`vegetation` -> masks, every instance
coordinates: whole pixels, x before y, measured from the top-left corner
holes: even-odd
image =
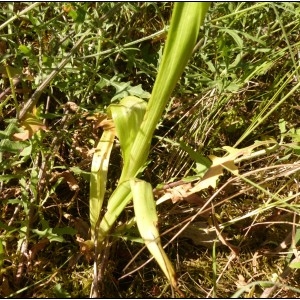
[[[0,194],[1,205],[0,234],[0,293],[2,297],[86,297],[91,296],[114,297],[298,297],[300,291],[297,287],[299,276],[299,151],[300,147],[299,110],[299,21],[300,7],[298,3],[213,3],[205,15],[205,7],[197,7],[206,18],[197,39],[197,24],[183,24],[195,30],[193,43],[190,34],[186,35],[187,48],[179,49],[176,56],[168,47],[168,38],[176,45],[176,35],[170,39],[173,30],[170,18],[176,19],[176,6],[171,3],[41,3],[4,3],[0,15],[1,92],[0,97]],[[142,244],[148,245],[142,221],[147,217],[158,220],[161,244],[150,251],[154,256],[160,248],[155,262]],[[165,67],[166,56],[179,60],[173,72]],[[145,123],[144,114],[155,107],[151,125]],[[177,280],[173,276],[168,260],[176,268]],[[184,11],[189,5],[179,4],[177,13]],[[144,202],[154,214],[145,214]],[[187,53],[184,61],[179,51]],[[143,130],[150,133],[144,140]],[[137,122],[132,125],[132,112]]]

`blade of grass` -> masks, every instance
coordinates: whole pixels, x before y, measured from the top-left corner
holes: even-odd
[[[300,85],[300,82],[297,83],[283,98],[279,101],[267,112],[269,108],[275,101],[282,91],[293,79],[297,70],[294,70],[290,76],[287,79],[280,87],[272,98],[273,99],[270,99],[266,105],[254,119],[250,126],[247,129],[244,133],[238,140],[233,147],[235,147],[241,143],[247,136],[261,124],[275,111],[277,110],[279,106],[283,104],[295,91],[297,91]]]

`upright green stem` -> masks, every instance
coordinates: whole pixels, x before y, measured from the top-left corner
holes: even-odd
[[[205,16],[210,4],[209,2],[202,3],[186,2],[176,2],[171,21],[170,28],[161,64],[159,68],[158,73],[153,89],[151,97],[148,104],[146,113],[140,129],[132,147],[130,160],[125,163],[121,177],[120,182],[136,176],[138,171],[146,161],[150,147],[153,134],[156,127],[168,102],[177,82],[182,74],[187,63],[191,55],[197,39],[200,27],[203,24]]]

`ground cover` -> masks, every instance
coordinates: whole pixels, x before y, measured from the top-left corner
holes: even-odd
[[[158,221],[162,243],[177,272],[179,291],[173,291],[163,273],[144,248],[136,225],[126,227],[133,214],[132,202],[127,205],[110,237],[105,258],[101,263],[104,269],[102,297],[223,297],[238,296],[239,291],[242,297],[297,297],[299,277],[299,89],[299,20],[300,7],[298,3],[219,3],[211,4],[191,58],[172,94],[171,100],[155,131],[145,169],[140,177],[151,183],[157,203]],[[93,251],[86,242],[90,237],[89,196],[91,165],[95,147],[103,132],[102,122],[108,106],[130,95],[148,101],[162,57],[173,7],[172,3],[107,3],[4,3],[0,15],[1,92],[0,97],[0,198],[1,202],[0,237],[0,294],[4,297],[88,297],[93,279]],[[109,163],[106,202],[115,189],[122,170],[121,146],[115,141]],[[212,163],[209,173],[203,174],[203,164]]]

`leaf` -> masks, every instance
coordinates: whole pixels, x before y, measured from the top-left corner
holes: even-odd
[[[172,264],[166,254],[162,247],[158,230],[158,218],[156,210],[156,204],[153,195],[151,184],[141,180],[135,179],[131,179],[130,184],[132,192],[134,208],[135,215],[138,228],[146,246],[155,259],[173,287],[177,289],[177,281],[175,271]]]
[[[189,154],[190,157],[195,161],[196,165],[196,172],[198,176],[202,177],[208,169],[212,164],[212,163],[209,159],[202,155],[198,152],[194,151],[191,147],[187,145],[182,142],[180,142],[180,147]]]
[[[79,190],[79,187],[78,182],[72,173],[68,170],[67,170],[60,173],[61,172],[54,172],[52,173],[52,177],[51,181],[57,181],[59,177],[60,178],[63,178],[67,183],[70,189],[70,190],[75,191]]]
[[[26,55],[30,55],[32,52],[31,48],[30,48],[25,45],[20,45],[18,48],[20,52]]]
[[[105,236],[115,222],[117,218],[125,208],[126,206],[132,199],[130,184],[129,180],[120,183],[114,191],[110,198],[109,198],[107,207],[107,211],[104,216],[100,223],[98,237],[98,241],[102,241],[105,237]]]
[[[109,163],[110,156],[115,136],[115,129],[112,120],[104,119],[101,124],[103,127],[104,131],[98,144],[96,148],[93,156],[91,169],[90,180],[90,197],[89,201],[90,207],[90,218],[92,239],[94,240],[98,222],[103,203],[106,190],[107,175]]]
[[[223,244],[219,241],[218,236],[215,227],[209,226],[207,222],[202,222],[198,221],[200,222],[194,222],[190,224],[180,233],[180,237],[183,237],[191,239],[195,245],[200,245],[205,247],[209,249],[212,249],[214,244],[216,244],[216,246]]]
[[[36,243],[32,244],[32,246],[29,252],[30,254],[29,260],[34,261],[35,258],[38,253],[39,252],[43,250],[49,243],[49,239],[47,238],[43,238]]]
[[[13,134],[13,138],[16,140],[20,141],[24,141],[30,139],[34,134],[40,130],[46,130],[46,127],[42,120],[38,119],[35,114],[27,114],[27,115],[23,121],[21,123],[21,132]]]
[[[116,128],[116,133],[119,140],[123,158],[124,164],[128,162],[130,158],[130,154],[132,145],[140,128],[143,119],[145,114],[147,103],[143,100],[133,96],[129,96],[122,99],[119,104],[111,104],[108,108],[108,114],[114,121]]]
[[[240,274],[238,276],[238,281],[235,282],[236,285],[238,289],[243,288],[244,288],[246,292],[250,292],[251,291],[251,287],[248,287],[249,282],[246,282],[244,276]]]
[[[55,298],[71,298],[71,296],[69,292],[68,292],[64,289],[63,289],[61,284],[59,283],[55,285],[53,289],[53,292],[55,296]]]
[[[151,94],[148,92],[143,90],[142,86],[140,83],[139,85],[131,87],[130,88],[128,91],[130,95],[136,96],[140,98],[146,98],[146,99],[150,98]]]
[[[286,121],[284,119],[280,119],[278,123],[279,129],[281,134],[282,134],[286,133],[287,129],[286,131]]]
[[[56,234],[60,236],[64,235],[64,234],[73,236],[74,235],[77,233],[77,230],[73,228],[67,226],[65,227],[59,227],[53,228],[53,233]]]
[[[9,123],[7,127],[4,131],[0,131],[0,138],[4,140],[5,139],[9,139],[13,133],[15,133],[19,131],[19,129],[17,125],[17,121],[13,119],[14,120],[8,120],[10,121],[4,120]]]
[[[4,152],[5,151],[13,153],[17,153],[24,149],[27,145],[28,147],[28,142],[11,141],[7,139],[0,141],[0,152]]]
[[[77,235],[76,237],[76,241],[79,245],[80,250],[80,254],[84,255],[85,259],[89,262],[94,258],[94,242],[91,240],[85,240]]]
[[[99,240],[103,239],[109,232],[118,217],[132,198],[130,191],[129,179],[136,177],[147,160],[153,134],[174,89],[176,84],[183,72],[192,53],[199,34],[200,26],[203,25],[206,13],[211,3],[176,2],[175,4],[167,39],[162,59],[150,98],[147,106],[147,110],[134,142],[131,146],[131,152],[124,163],[118,187],[111,196],[108,202],[107,210],[99,226]]]
[[[173,188],[167,189],[167,191],[163,196],[159,198],[156,203],[159,204],[169,199],[171,199],[173,203],[175,203],[188,197],[189,196],[190,196],[189,190],[190,190],[192,186],[191,183],[187,183],[175,187]]]
[[[191,193],[195,193],[206,188],[210,186],[214,188],[216,187],[218,178],[223,174],[223,168],[229,170],[232,174],[236,175],[239,173],[237,167],[234,162],[236,159],[247,158],[251,155],[253,149],[264,145],[268,145],[273,143],[278,144],[273,140],[267,141],[257,141],[252,145],[241,149],[228,146],[224,146],[223,149],[229,153],[223,157],[219,157],[212,155],[208,156],[212,160],[212,164],[208,171],[205,174],[200,182],[193,187],[190,191]]]
[[[58,235],[54,233],[53,232],[53,228],[47,228],[43,230],[33,229],[32,228],[32,232],[38,235],[39,237],[44,238],[48,238],[50,242],[54,242],[55,241],[60,242],[64,242],[64,238],[63,237]]]
[[[84,22],[86,14],[86,10],[85,6],[84,8],[78,5],[76,5],[76,9],[74,6],[70,5],[65,5],[63,9],[64,9],[65,12],[68,12],[68,16],[70,16],[73,20],[75,22],[79,24]]]
[[[225,32],[231,36],[234,40],[238,46],[239,48],[243,48],[243,40],[239,37],[238,32],[237,30],[234,30],[226,28],[222,28],[221,30],[220,28],[220,32]]]
[[[32,152],[33,146],[32,148],[32,144],[30,144],[30,145],[26,147],[21,151],[20,156],[25,157],[25,156],[29,156]]]
[[[70,167],[70,172],[71,170],[74,174],[82,176],[84,179],[89,181],[90,177],[90,172],[85,171],[76,166],[72,167]]]
[[[8,226],[8,225],[4,223],[0,220],[0,227],[1,229],[9,232],[12,231],[17,230],[17,229],[11,226]]]
[[[294,259],[289,265],[290,268],[295,269],[300,269],[300,260],[298,259],[299,260]]]
[[[143,90],[142,85],[140,84],[132,87],[130,82],[121,82],[117,81],[118,79],[116,76],[110,79],[106,78],[103,75],[101,79],[96,85],[96,89],[100,90],[105,86],[109,86],[109,85],[113,86],[116,90],[116,94],[115,95],[111,100],[111,102],[124,98],[128,96],[135,96],[141,98],[146,98],[146,99],[150,98],[151,94],[148,92]]]
[[[59,228],[51,228],[49,225],[48,221],[44,220],[41,220],[42,228],[42,230],[36,229],[32,229],[32,232],[36,234],[40,237],[49,239],[50,242],[54,242],[55,241],[59,242],[63,242],[65,241],[61,233]],[[66,234],[70,234],[74,233],[73,229],[69,227],[69,229],[68,230],[66,226],[65,228],[61,228],[62,231]]]
[[[209,170],[206,172],[200,183],[196,185],[197,186],[190,190],[194,192],[195,192],[195,190],[199,191],[206,188],[210,187],[215,188],[217,184],[217,181],[222,174],[223,176],[223,171],[224,167],[225,167],[230,170],[233,174],[238,174],[238,169],[235,165],[233,159],[234,158],[229,158],[228,156],[224,157],[219,157],[211,155],[209,156],[213,163]]]
[[[3,182],[7,182],[12,179],[18,178],[23,175],[0,175],[0,182],[3,181]]]
[[[174,8],[164,51],[159,69],[147,107],[147,111],[136,138],[131,148],[131,152],[130,161],[125,161],[123,171],[121,176],[121,180],[125,180],[136,176],[139,171],[146,161],[148,156],[152,138],[155,129],[170,98],[171,94],[175,87],[186,66],[188,61],[192,54],[199,33],[200,27],[204,22],[205,16],[210,4],[209,2],[204,3],[184,2],[176,2]]]

